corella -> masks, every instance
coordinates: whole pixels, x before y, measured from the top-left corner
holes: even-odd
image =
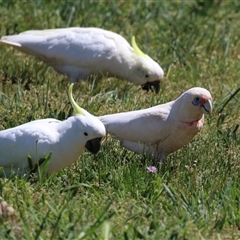
[[[99,28],[83,28],[75,27],[73,28],[52,29],[44,30],[32,30],[21,33],[17,35],[3,36],[0,41],[1,44],[9,45],[27,54],[33,55],[55,69],[59,73],[67,75],[70,82],[74,82],[87,79],[91,75],[114,77],[126,80],[137,85],[142,85],[143,90],[148,90],[153,86],[158,93],[160,86],[160,80],[163,79],[164,73],[160,65],[147,55],[140,50],[137,45],[133,36],[131,47],[127,40],[117,33]]]
[[[49,173],[57,172],[65,167],[70,165],[79,158],[82,152],[86,149],[95,154],[99,151],[102,137],[106,135],[105,127],[99,119],[77,105],[72,96],[73,83],[69,88],[69,98],[76,114],[63,121],[51,118],[37,120],[9,129],[0,131],[0,165],[3,169],[3,175],[8,176],[13,172],[21,175],[30,171],[29,166],[29,157],[31,160],[31,165],[34,166],[38,165],[40,159],[44,159],[45,156],[51,153],[46,172]]]
[[[202,129],[204,122],[204,114],[209,114],[212,110],[212,97],[209,91],[203,88],[197,87],[188,90],[175,100],[164,104],[141,110],[112,114],[98,117],[104,124],[108,133],[119,140],[122,146],[131,151],[138,153],[149,153],[156,161],[164,161],[169,154],[181,148],[190,142],[198,132]]]

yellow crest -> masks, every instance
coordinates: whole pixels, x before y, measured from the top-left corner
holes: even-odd
[[[140,56],[147,57],[147,55],[142,52],[137,45],[135,40],[135,36],[132,36],[132,42],[131,40],[132,46],[136,54]]]
[[[74,114],[77,115],[84,115],[83,109],[77,105],[77,104],[73,98],[72,93],[72,91],[74,83],[71,83],[69,87],[68,93],[69,95],[70,102],[74,110]]]

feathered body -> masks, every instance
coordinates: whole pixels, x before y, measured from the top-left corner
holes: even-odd
[[[43,61],[48,65],[53,67],[59,73],[67,75],[72,83],[81,80],[85,80],[91,75],[114,77],[125,79],[135,84],[144,85],[153,82],[153,86],[163,78],[164,73],[159,64],[138,49],[134,39],[133,43],[133,47],[120,35],[116,33],[98,28],[69,28],[27,31],[17,35],[5,36],[1,38],[0,43],[9,45],[25,53],[35,56]]]
[[[167,156],[167,155],[181,148],[192,140],[195,135],[200,131],[203,126],[204,120],[204,113],[210,113],[212,109],[212,98],[210,93],[205,89],[196,87],[184,92],[180,97],[173,101],[146,109],[128,112],[118,113],[98,117],[104,124],[108,133],[116,138],[120,141],[122,146],[134,152],[139,153],[145,152],[152,154],[156,160],[163,161]]]
[[[106,132],[104,125],[94,116],[89,113],[85,110],[81,108],[82,114],[70,117],[64,121],[60,121],[52,118],[36,120],[16,127],[0,131],[0,167],[4,167],[4,174],[8,177],[12,170],[20,175],[30,170],[29,169],[28,156],[31,156],[32,165],[38,164],[39,160],[50,153],[52,153],[48,166],[47,173],[56,172],[76,161],[86,147],[90,152],[95,153],[99,151],[101,138],[105,136]]]

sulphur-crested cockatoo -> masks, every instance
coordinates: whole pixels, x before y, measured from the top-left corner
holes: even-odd
[[[164,104],[141,110],[112,114],[98,117],[104,124],[108,133],[119,140],[122,146],[136,153],[147,153],[153,156],[154,159],[158,161],[164,161],[167,155],[181,148],[192,140],[195,135],[200,131],[203,126],[204,120],[204,113],[207,114],[211,113],[212,109],[212,97],[208,90],[199,87],[195,87],[188,90],[175,100]]]
[[[51,157],[48,163],[47,173],[57,172],[58,171],[74,162],[86,148],[91,152],[95,154],[99,151],[100,147],[101,138],[105,136],[106,132],[105,128],[101,121],[96,117],[92,115],[82,108],[77,105],[72,96],[72,90],[73,84],[71,84],[69,88],[69,97],[76,114],[63,121],[50,118],[37,120],[12,128],[6,130],[0,131],[0,167],[3,167],[3,171],[6,176],[9,176],[12,171],[20,175],[21,175],[30,170],[29,165],[28,156],[30,156],[32,165],[37,165],[39,160],[45,157],[50,153],[52,153]]]
[[[138,85],[142,85],[143,89],[148,90],[152,85],[158,92],[160,80],[163,78],[164,73],[160,65],[139,49],[133,36],[132,41],[132,46],[120,35],[116,33],[98,28],[76,28],[51,29],[45,30],[35,30],[23,32],[17,35],[3,36],[0,41],[0,43],[8,45],[28,54],[35,56],[54,68],[59,73],[67,75],[70,82],[74,82],[87,79],[91,75],[105,76],[121,78]]]

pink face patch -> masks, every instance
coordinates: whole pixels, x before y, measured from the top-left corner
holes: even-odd
[[[208,101],[213,99],[209,98],[202,96],[201,99],[200,107],[201,105],[201,107]]]
[[[203,126],[204,122],[204,118],[199,119],[201,120],[195,120],[190,122],[182,121],[180,122],[182,123],[186,126],[189,127],[198,126],[196,127],[201,128]]]

